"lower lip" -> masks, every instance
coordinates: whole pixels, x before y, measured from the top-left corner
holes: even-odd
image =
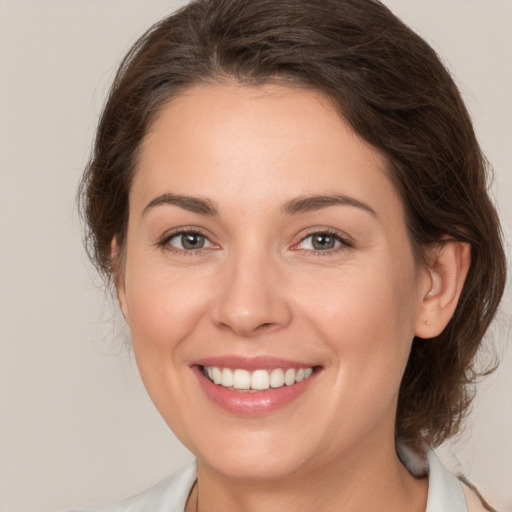
[[[304,393],[316,377],[318,371],[315,371],[311,377],[293,385],[259,391],[242,391],[229,389],[211,382],[208,378],[203,375],[202,370],[199,366],[193,366],[192,368],[198,379],[201,387],[209,399],[224,410],[233,414],[245,416],[257,416],[267,414],[281,409],[285,407]]]

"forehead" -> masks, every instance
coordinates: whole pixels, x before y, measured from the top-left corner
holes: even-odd
[[[137,171],[133,182],[131,200],[139,202],[141,207],[156,195],[167,192],[200,195],[227,201],[244,197],[244,207],[272,200],[282,201],[301,195],[336,193],[347,194],[374,204],[380,209],[380,203],[392,202],[396,208],[398,197],[386,173],[386,162],[379,152],[359,137],[335,109],[330,100],[316,92],[282,85],[249,86],[234,84],[194,86],[168,102],[152,125],[142,144]]]

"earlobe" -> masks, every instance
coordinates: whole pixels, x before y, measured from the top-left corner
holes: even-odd
[[[425,276],[425,288],[419,292],[423,294],[417,317],[415,329],[415,336],[426,339],[436,337],[443,331],[455,312],[471,262],[470,245],[467,243],[449,240],[433,248],[429,258],[429,266]]]
[[[121,251],[117,242],[117,237],[112,238],[110,254],[111,266],[114,279],[114,283],[119,307],[126,321],[128,322],[128,313],[126,303],[125,283],[121,260],[122,258]]]

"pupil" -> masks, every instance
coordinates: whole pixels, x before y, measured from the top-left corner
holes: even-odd
[[[335,240],[333,236],[326,234],[318,234],[313,237],[312,244],[315,250],[324,250],[334,248]]]
[[[182,244],[185,249],[201,249],[204,245],[204,237],[199,234],[190,233],[182,235]]]

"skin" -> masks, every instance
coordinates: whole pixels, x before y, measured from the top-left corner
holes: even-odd
[[[464,244],[448,243],[432,252],[430,270],[418,269],[410,248],[401,201],[386,174],[386,162],[380,154],[357,136],[326,99],[313,92],[277,85],[252,87],[229,83],[193,87],[167,104],[145,137],[131,190],[127,241],[118,281],[118,299],[132,334],[135,357],[147,391],[167,423],[198,459],[198,481],[186,509],[206,511],[417,511],[425,511],[428,479],[415,480],[395,457],[394,430],[398,391],[414,335],[429,338],[442,330],[453,313],[470,259]],[[227,355],[280,357],[321,367],[304,394],[277,411],[251,418],[229,413],[207,399],[190,365],[201,358]],[[298,197],[343,195],[369,206],[333,205],[295,213],[283,213],[283,206]],[[209,215],[174,204],[147,205],[165,193],[207,199],[218,214]],[[168,237],[183,227],[205,234],[205,247],[194,252],[184,248],[180,236]],[[328,231],[349,241],[323,251],[312,250],[310,234]],[[120,252],[113,240],[113,258]]]

